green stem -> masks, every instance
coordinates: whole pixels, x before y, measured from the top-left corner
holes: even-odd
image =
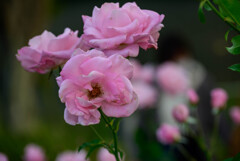
[[[209,152],[208,149],[207,145],[206,144],[204,132],[202,124],[200,118],[198,111],[196,114],[197,116],[198,128],[200,136],[199,138],[195,136],[195,139],[198,145],[203,151],[204,152],[206,157],[208,161],[211,161],[211,157]]]
[[[214,160],[216,144],[218,139],[219,133],[218,135],[219,130],[219,126],[220,116],[218,115],[215,116],[214,126],[211,137],[210,145],[210,149],[212,154],[212,159]]]
[[[103,138],[97,131],[94,127],[95,126],[90,126],[90,127],[98,137],[98,138],[104,142],[106,141],[103,139]]]
[[[114,155],[116,159],[116,161],[120,161],[119,156],[118,149],[118,145],[117,132],[115,132],[115,131],[111,125],[108,120],[105,116],[103,112],[100,110],[99,110],[104,121],[110,129],[112,133],[114,141]]]
[[[225,17],[219,12],[209,0],[206,0],[207,3],[212,10],[226,23],[230,26],[232,27],[230,28],[232,28],[239,33],[240,33],[240,29],[239,31],[238,28],[231,23],[227,21],[225,21]]]

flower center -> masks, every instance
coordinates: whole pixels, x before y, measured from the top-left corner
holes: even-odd
[[[104,93],[101,91],[101,87],[97,84],[93,85],[92,86],[92,90],[90,90],[92,91],[88,90],[88,96],[89,100],[96,98],[102,95]]]

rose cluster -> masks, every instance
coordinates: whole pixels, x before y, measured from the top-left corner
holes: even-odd
[[[120,7],[118,3],[104,3],[100,8],[95,7],[91,16],[82,16],[84,24],[83,33],[79,38],[77,31],[66,28],[63,34],[56,36],[50,32],[45,31],[40,35],[30,39],[28,46],[22,47],[16,56],[25,70],[42,74],[47,73],[59,67],[63,67],[59,77],[57,77],[57,82],[59,86],[59,96],[61,100],[66,106],[64,114],[65,121],[72,125],[80,124],[85,125],[96,124],[100,122],[101,112],[110,117],[128,117],[138,108],[138,97],[134,90],[133,86],[130,80],[133,76],[133,66],[126,57],[133,56],[137,56],[139,52],[139,48],[147,49],[152,47],[157,48],[157,41],[159,37],[159,32],[163,26],[162,22],[164,18],[163,14],[159,14],[153,11],[140,9],[135,2],[127,3]]]

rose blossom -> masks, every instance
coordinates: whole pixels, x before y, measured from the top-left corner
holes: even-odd
[[[197,104],[199,100],[199,98],[195,90],[194,89],[190,89],[187,91],[187,95],[189,100],[192,104]]]
[[[240,107],[234,106],[236,107],[231,108],[230,115],[232,119],[236,124],[240,124]]]
[[[64,29],[64,33],[56,37],[55,35],[50,32],[46,31],[44,31],[41,35],[33,37],[29,42],[29,46],[22,47],[18,52],[16,56],[17,58],[21,63],[24,69],[30,72],[37,72],[43,74],[49,72],[49,71],[57,66],[62,64],[68,60],[79,43],[81,39],[77,37],[78,31],[73,32],[68,28]]]
[[[6,155],[2,153],[0,153],[0,161],[8,161],[8,159]]]
[[[178,128],[174,126],[173,126],[165,123],[161,125],[160,128],[157,129],[157,138],[161,143],[166,144],[171,144],[179,140],[181,136],[180,137],[180,132]]]
[[[167,62],[162,65],[159,66],[157,70],[157,81],[161,88],[167,92],[171,94],[177,94],[186,91],[189,84],[189,81],[187,77],[184,69],[180,66],[176,64],[171,62]]]
[[[216,88],[212,90],[211,93],[211,101],[213,108],[219,109],[224,107],[228,99],[228,96],[225,90],[221,88]]]
[[[88,48],[95,48],[103,51],[108,56],[115,54],[119,54],[125,57],[130,56],[137,56],[139,51],[139,46],[145,50],[152,47],[157,48],[157,41],[159,37],[159,32],[163,26],[162,22],[164,18],[164,15],[160,15],[154,11],[146,10],[141,10],[134,1],[133,3],[127,3],[120,7],[119,8],[119,3],[104,3],[101,8],[95,7],[92,13],[92,17],[86,16],[82,16],[84,24],[84,33],[81,38],[81,46],[85,48],[88,46]]]
[[[99,151],[97,156],[98,160],[99,161],[116,161],[115,156],[108,151],[107,149],[103,148],[102,147]]]
[[[46,161],[45,154],[41,147],[38,146],[33,144],[30,144],[26,146],[24,150],[24,161]]]
[[[80,152],[76,152],[68,151],[62,153],[58,155],[56,161],[88,161],[88,159],[86,159],[86,151],[82,150]]]
[[[137,93],[139,101],[139,107],[142,108],[149,108],[153,106],[157,99],[157,93],[156,89],[149,84],[145,82],[141,81],[134,81],[132,82],[134,90]]]
[[[181,123],[185,122],[188,118],[189,116],[189,110],[187,106],[185,105],[182,104],[178,105],[175,107],[174,108],[172,111],[172,114],[175,120]]]
[[[60,87],[59,92],[59,96],[66,106],[65,111],[65,121],[72,125],[80,124],[83,125],[97,124],[100,120],[100,113],[97,109],[101,107],[104,114],[110,117],[128,117],[135,111],[138,105],[138,100],[131,83],[129,79],[131,79],[133,74],[133,67],[129,61],[120,55],[114,55],[107,58],[104,53],[95,49],[84,53],[80,48],[71,59],[66,63],[57,79],[57,81]]]

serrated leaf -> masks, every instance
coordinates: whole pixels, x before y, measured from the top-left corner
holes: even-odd
[[[103,144],[103,142],[99,140],[92,140],[94,141],[84,143],[80,146],[79,146],[78,150],[79,152],[83,149],[88,147],[97,145],[102,144]]]
[[[206,2],[206,0],[202,0],[204,1],[201,1],[199,6],[198,13],[199,18],[202,23],[206,22],[205,21],[205,18],[203,10],[204,5]]]
[[[228,52],[234,55],[240,54],[240,35],[236,35],[238,36],[233,37],[231,41],[233,45],[230,47],[228,47],[226,48]]]
[[[231,66],[228,68],[234,71],[240,72],[240,64],[235,64]]]
[[[240,1],[238,0],[219,0],[219,4],[224,11],[236,24],[240,25],[240,11],[239,7],[240,5]]]

